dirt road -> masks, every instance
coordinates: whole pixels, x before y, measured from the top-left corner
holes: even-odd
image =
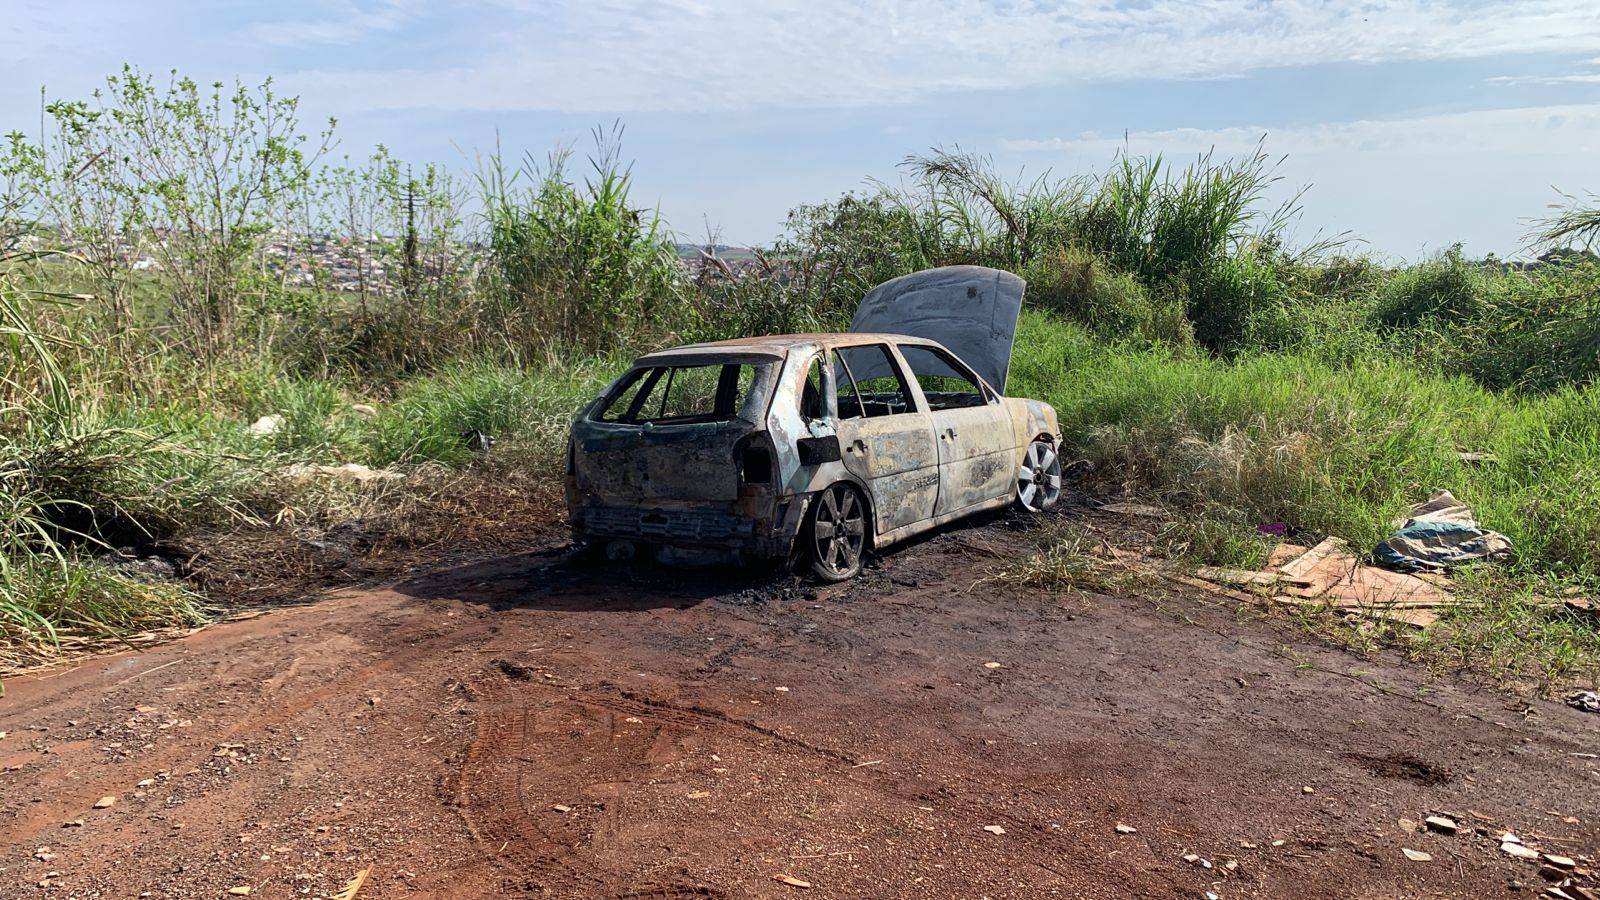
[[[1003,522],[954,530],[901,551],[853,584],[819,590],[800,582],[574,562],[551,549],[430,574],[207,630],[183,641],[7,683],[0,718],[0,897],[125,897],[330,896],[370,866],[361,896],[750,897],[1467,897],[1543,891],[1536,864],[1514,860],[1472,827],[1511,830],[1555,853],[1592,857],[1600,836],[1600,717],[1438,680],[1395,661],[1363,660],[1200,597],[1056,595],[975,584],[1013,537]],[[1451,813],[1464,834],[1408,833],[1397,821]]]

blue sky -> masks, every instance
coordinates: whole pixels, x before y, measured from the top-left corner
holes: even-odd
[[[202,79],[269,76],[302,99],[307,120],[337,115],[342,151],[358,156],[380,141],[405,158],[470,167],[470,153],[499,141],[512,154],[584,142],[591,127],[621,119],[641,201],[655,203],[688,240],[703,237],[708,224],[733,244],[770,240],[790,207],[860,188],[868,178],[892,180],[904,156],[942,145],[991,154],[1004,172],[1072,174],[1103,169],[1120,147],[1185,161],[1213,146],[1219,154],[1247,153],[1263,134],[1269,154],[1282,155],[1280,194],[1308,187],[1300,235],[1351,231],[1382,256],[1415,260],[1460,239],[1472,253],[1516,254],[1528,223],[1564,192],[1600,191],[1600,4],[1567,0],[1375,0],[1371,2],[1116,0],[745,0],[736,4],[691,0],[397,0],[278,3],[75,0],[0,0],[0,130],[37,130],[40,84],[51,98],[82,96],[127,61],[159,73],[174,67]]]

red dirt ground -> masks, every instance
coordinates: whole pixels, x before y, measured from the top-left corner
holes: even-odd
[[[789,579],[572,561],[558,547],[427,574],[214,628],[166,645],[6,682],[0,727],[0,897],[224,897],[247,886],[254,897],[329,896],[371,866],[361,898],[496,896],[631,897],[1482,897],[1542,892],[1537,866],[1506,857],[1483,831],[1510,830],[1554,853],[1592,858],[1600,831],[1600,718],[1546,702],[1524,703],[1386,659],[1361,659],[1199,595],[1113,597],[1012,590],[977,581],[1016,537],[995,523],[952,531],[893,553],[856,583],[820,589]],[[1460,836],[1405,832],[1397,821],[1450,813],[1465,829]],[[1432,854],[1428,862],[1408,861],[1402,847]]]

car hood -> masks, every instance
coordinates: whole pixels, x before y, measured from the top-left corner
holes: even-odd
[[[1014,274],[980,266],[951,266],[921,271],[890,280],[870,291],[858,307],[850,328],[851,332],[878,332],[911,335],[939,342],[967,363],[997,391],[1004,392],[1026,282]]]

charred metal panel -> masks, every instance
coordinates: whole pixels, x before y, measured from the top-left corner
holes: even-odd
[[[1016,435],[1008,410],[999,403],[982,406],[934,411],[931,415],[938,439],[941,481],[935,514],[953,512],[999,497],[1007,497],[1014,489],[1014,480],[1018,463]]]
[[[930,418],[925,412],[885,416],[845,419],[838,422],[839,439],[844,451],[843,466],[869,488],[872,497],[876,532],[888,531],[933,515],[939,484],[938,457]]]
[[[967,364],[994,389],[1003,394],[1026,283],[1012,273],[976,266],[952,266],[922,271],[890,280],[870,291],[859,306],[850,328],[851,332],[881,332],[910,335],[937,341]]]

